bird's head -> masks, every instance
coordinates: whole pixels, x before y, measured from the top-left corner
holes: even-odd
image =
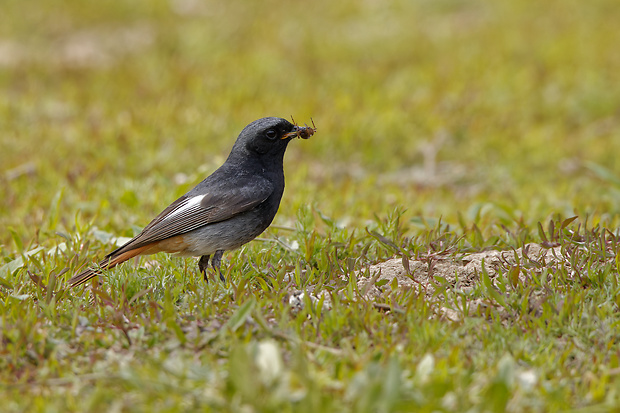
[[[259,155],[260,157],[274,155],[279,155],[283,154],[289,142],[296,135],[292,134],[298,128],[286,119],[274,117],[266,117],[252,122],[243,129],[238,138],[233,148],[233,152],[238,151],[246,152]]]

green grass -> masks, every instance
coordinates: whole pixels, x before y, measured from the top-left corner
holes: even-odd
[[[6,0],[0,14],[0,393],[4,411],[369,411],[609,411],[620,405],[619,286],[618,234],[620,205],[620,116],[619,8],[614,0],[491,1],[461,0],[372,2],[217,2],[209,0],[58,2]],[[107,271],[98,290],[64,290],[64,280],[80,266],[95,262],[114,247],[115,237],[131,237],[157,213],[222,163],[240,129],[260,116],[292,116],[301,124],[313,118],[319,130],[311,140],[291,143],[284,162],[288,185],[275,224],[260,239],[224,256],[228,283],[203,283],[193,260],[157,255]],[[479,278],[467,291],[434,278],[431,297],[394,283],[378,283],[384,293],[373,301],[365,298],[356,281],[371,265],[402,255],[430,263],[479,251],[519,249],[531,241],[561,248],[565,261],[558,265],[534,259]],[[300,311],[287,305],[293,289],[329,298],[329,308],[307,296]],[[446,307],[460,316],[453,322],[441,314]]]

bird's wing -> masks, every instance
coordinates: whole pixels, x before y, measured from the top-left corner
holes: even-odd
[[[112,256],[124,250],[138,248],[147,244],[189,232],[205,225],[229,219],[243,212],[250,210],[265,201],[273,192],[273,186],[269,181],[253,179],[246,184],[232,187],[206,188],[204,190],[192,191],[176,200],[147,225],[142,232],[124,245],[107,255]]]

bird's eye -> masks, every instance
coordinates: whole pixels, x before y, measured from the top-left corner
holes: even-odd
[[[265,136],[269,139],[275,139],[277,136],[277,132],[275,130],[271,129],[267,131],[266,130]]]

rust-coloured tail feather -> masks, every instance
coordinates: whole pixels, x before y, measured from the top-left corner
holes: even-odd
[[[139,248],[129,250],[116,255],[108,256],[98,264],[97,268],[89,268],[75,275],[69,280],[70,288],[76,287],[86,282],[100,274],[102,269],[107,269],[112,268],[121,263],[141,254],[149,246],[144,246]]]

